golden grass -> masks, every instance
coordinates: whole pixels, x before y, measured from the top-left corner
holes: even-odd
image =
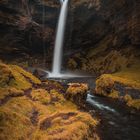
[[[32,131],[33,127],[31,123],[29,117],[30,119],[30,112],[32,111],[33,107],[31,101],[25,97],[20,97],[18,98],[13,98],[7,103],[1,107],[0,108],[0,139],[3,140],[13,140],[26,139],[28,140],[28,136]]]
[[[82,94],[86,93],[86,92],[89,88],[87,84],[81,83],[70,83],[68,88],[66,92],[69,93],[73,95],[78,94]]]
[[[121,71],[114,74],[112,75],[116,76],[126,79],[128,79],[132,81],[134,81],[140,83],[140,61],[137,61],[136,59],[135,64],[132,64],[134,65],[129,68],[125,68]]]
[[[33,100],[38,101],[39,101],[44,104],[45,104],[49,103],[51,99],[50,100],[50,95],[49,94],[46,90],[42,89],[35,89],[37,90],[32,90],[32,91],[31,95]]]
[[[13,78],[11,72],[10,68],[6,65],[2,63],[0,63],[0,87],[6,87],[9,82],[10,79]]]
[[[99,85],[99,88],[102,84],[102,88],[104,86],[106,86],[106,84],[109,84],[108,81],[112,81],[113,86],[115,81],[116,82],[122,84],[122,85],[137,89],[140,89],[140,83],[135,80],[125,78],[119,77],[121,76],[116,76],[117,74],[112,75],[110,74],[103,74],[99,79],[98,78],[96,82],[97,88]]]
[[[95,127],[99,123],[97,119],[91,117],[91,115],[87,113],[79,111],[77,106],[71,102],[66,100],[63,96],[58,89],[64,88],[59,84],[55,82],[49,82],[51,81],[46,82],[46,86],[52,87],[52,89],[48,91],[44,89],[34,89],[32,84],[40,84],[41,82],[36,78],[29,73],[25,71],[19,67],[14,65],[8,65],[0,64],[1,69],[0,70],[0,74],[5,74],[0,77],[0,100],[2,100],[6,97],[11,97],[3,103],[0,107],[0,139],[3,140],[52,140],[56,139],[67,140],[79,140],[90,139],[90,134]],[[26,89],[30,88],[32,89],[30,96],[28,96],[24,93]],[[93,133],[95,140],[99,139],[96,133]],[[88,90],[86,86],[83,86],[84,90]]]
[[[90,137],[89,133],[91,128],[95,128],[98,123],[98,120],[94,119],[87,113],[81,112],[77,110],[77,106],[70,102],[71,101],[66,101],[61,103],[61,101],[55,104],[46,105],[42,104],[42,100],[38,94],[37,96],[38,100],[34,101],[32,101],[26,97],[18,97],[13,98],[1,107],[0,108],[0,129],[2,133],[0,133],[0,139],[13,140],[25,139],[26,140],[52,140],[57,139],[68,140],[72,139],[73,140],[81,140],[86,138],[90,138]],[[34,109],[37,110],[38,114],[37,120],[37,124],[35,127],[31,122],[31,117]],[[95,133],[94,134],[97,138],[96,140],[98,139]],[[42,94],[42,92],[38,92],[38,93]],[[44,93],[48,94],[47,92]]]
[[[15,65],[6,65],[2,63],[0,63],[0,87],[8,87],[8,86],[17,88],[18,89],[25,90],[33,87],[31,86],[34,84],[41,84],[40,80],[35,77],[31,74],[25,71],[21,68]]]
[[[119,93],[119,92],[114,90],[114,87],[115,83],[119,83],[121,85],[125,87],[128,87],[133,89],[140,90],[140,65],[139,61],[136,61],[134,65],[129,68],[125,68],[121,71],[113,74],[104,74],[99,77],[96,81],[96,94],[98,94],[109,97],[114,98],[120,98]],[[140,99],[134,99],[129,95],[127,94],[123,96],[123,99],[129,107],[132,107],[139,110],[140,108]]]
[[[88,136],[90,129],[90,127],[94,127],[97,125],[98,121],[93,119],[89,114],[80,112],[78,111],[70,110],[72,111],[62,111],[63,109],[60,111],[58,111],[50,115],[50,116],[48,115],[40,120],[39,123],[40,124],[38,129],[37,130],[34,135],[35,140],[38,139],[45,140],[46,136],[48,140],[58,139],[67,140],[71,140],[69,139],[76,140],[81,140],[90,136]]]
[[[140,110],[140,99],[132,99],[134,100],[129,100],[127,103],[128,106],[130,107],[137,108],[135,109]]]
[[[115,90],[114,90],[107,96],[113,98],[114,99],[118,99],[119,97],[119,92]]]
[[[20,96],[24,95],[24,94],[23,90],[21,90],[11,87],[9,88],[8,86],[5,90],[5,88],[0,88],[0,100],[1,100],[8,96],[9,97],[13,97]]]
[[[20,67],[16,65],[10,65],[9,65],[11,69],[12,67],[12,70],[14,70],[20,73],[26,77],[24,78],[29,78],[30,79],[32,83],[37,84],[41,84],[40,80],[34,76],[30,73],[24,70]]]
[[[91,127],[96,127],[97,123],[98,125],[98,120],[94,119],[87,113],[81,112],[77,110],[77,106],[72,103],[72,102],[65,100],[63,96],[56,91],[55,90],[51,90],[49,94],[50,94],[50,102],[54,96],[53,94],[55,94],[55,97],[57,97],[61,100],[55,102],[54,104],[50,104],[46,106],[40,104],[40,100],[35,104],[37,109],[39,113],[38,120],[39,118],[38,125],[38,126],[34,134],[33,135],[33,140],[47,140],[52,140],[57,139],[68,140],[72,139],[73,140],[81,140],[85,138],[86,136],[88,139],[90,130]]]

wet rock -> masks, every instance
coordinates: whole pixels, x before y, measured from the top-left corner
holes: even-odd
[[[47,72],[44,71],[40,69],[34,69],[33,74],[33,75],[42,80],[45,79],[46,79],[47,75]]]

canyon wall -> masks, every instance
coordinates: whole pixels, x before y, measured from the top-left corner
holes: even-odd
[[[71,57],[67,63],[68,67],[74,69],[81,69],[89,72],[98,74],[105,73],[112,73],[120,70],[124,67],[128,67],[135,62],[135,58],[139,58],[140,54],[139,53],[140,37],[139,39],[140,29],[140,11],[139,13],[140,3],[136,0],[118,0],[114,1],[110,0],[83,0],[79,1],[73,0],[70,3],[71,9],[70,7],[70,12],[68,20],[68,24],[70,22],[74,23],[71,27],[71,45],[68,46],[71,51]]]
[[[0,37],[0,59],[6,60],[9,61],[19,59],[21,58],[28,59],[35,54],[38,54],[43,57],[44,49],[48,50],[53,44],[55,36],[55,30],[57,22],[58,14],[59,16],[60,5],[59,1],[55,0],[13,0],[15,1],[9,0],[2,0],[0,3],[0,30],[1,28]],[[20,61],[24,61],[26,60],[22,60]]]

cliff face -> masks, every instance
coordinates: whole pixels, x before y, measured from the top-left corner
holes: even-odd
[[[135,58],[139,58],[139,50],[140,40],[139,36],[140,32],[140,14],[139,10],[140,6],[139,2],[136,0],[133,1],[129,0],[118,0],[114,1],[110,0],[84,0],[80,1],[72,0],[71,3],[71,13],[73,13],[69,17],[70,21],[73,22],[72,37],[72,43],[70,46],[73,51],[81,49],[81,54],[72,55],[70,59],[73,59],[73,65],[71,64],[72,60],[69,60],[68,65],[73,68],[86,70],[87,71],[98,74],[105,73],[110,73],[115,72],[123,68],[123,67],[127,67],[134,63]],[[73,14],[73,18],[70,18],[72,16]]]
[[[54,40],[55,33],[55,29],[59,12],[59,5],[60,7],[59,1],[53,0],[13,0],[15,1],[7,0],[2,0],[0,3],[0,19],[1,17],[0,24],[0,30],[1,28],[0,37],[0,55],[1,59],[8,59],[9,57],[9,61],[14,58],[19,56],[26,57],[24,56],[29,57],[29,55],[38,53],[42,53],[42,55],[44,50],[43,45],[46,49],[50,47]]]
[[[65,36],[64,53],[69,59],[69,55],[72,58],[65,62],[69,68],[77,69],[81,69],[89,72],[98,74],[105,73],[110,73],[115,72],[123,68],[123,67],[127,67],[133,64],[135,60],[139,58],[139,48],[140,40],[139,36],[140,32],[140,23],[139,25],[140,14],[139,10],[140,6],[138,0],[115,0],[117,1],[109,0],[70,0],[69,3],[69,12],[68,16],[66,32]],[[11,61],[13,59],[17,61],[22,58],[24,59],[19,61],[36,60],[30,56],[35,56],[35,58],[39,58],[40,62],[36,62],[41,64],[44,56],[47,56],[46,60],[51,64],[54,42],[57,21],[59,16],[60,4],[58,0],[17,0],[13,1],[9,0],[1,0],[0,5],[0,30],[1,28],[0,37],[0,59]],[[33,61],[32,64],[37,63]],[[120,61],[122,62],[120,65]]]
[[[117,37],[117,41],[120,45],[119,46],[123,43],[126,42],[130,43],[134,45],[138,45],[140,43],[139,34],[140,25],[139,24],[139,18],[140,14],[139,9],[140,5],[137,0],[132,1],[130,0],[118,0],[114,1],[110,0],[103,1],[105,0],[87,0],[77,1],[73,0],[71,1],[72,11],[74,16],[74,20],[73,33],[74,33],[73,40],[75,37],[75,41],[73,41],[73,45],[78,47],[78,45],[83,46],[85,47],[85,43],[88,46],[92,46],[97,43],[101,40],[106,36],[109,35],[113,35]],[[78,43],[77,38],[80,40],[81,38],[81,42]]]

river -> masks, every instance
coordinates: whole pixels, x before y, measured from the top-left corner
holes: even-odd
[[[102,97],[96,96],[92,94],[92,90],[95,86],[95,78],[93,77],[87,77],[83,78],[76,78],[64,79],[58,80],[64,85],[65,85],[70,82],[84,82],[89,84],[90,88],[90,89],[88,92],[88,94],[86,102],[86,106],[84,110],[89,112],[91,115],[100,119],[100,123],[97,129],[98,132],[97,132],[101,139],[102,140],[140,140],[140,112],[136,112],[132,110],[131,110],[125,105],[122,102],[104,97]]]

